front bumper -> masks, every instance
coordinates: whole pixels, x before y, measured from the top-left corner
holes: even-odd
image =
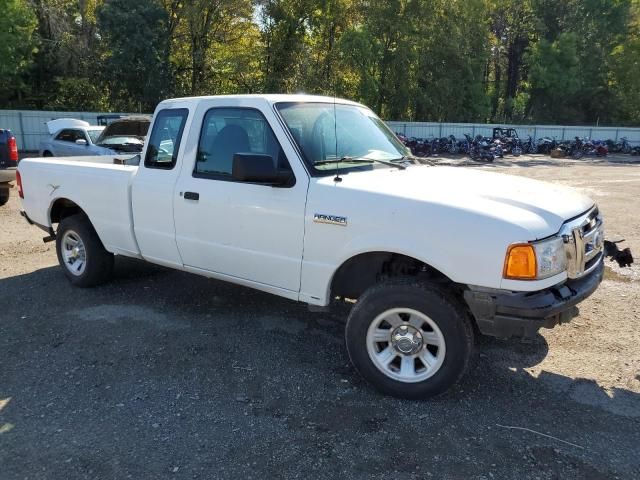
[[[506,338],[513,336],[533,336],[541,327],[552,328],[558,324],[567,322],[578,314],[578,309],[576,305],[589,296],[597,289],[602,280],[604,271],[604,262],[600,260],[599,265],[589,274],[577,280],[568,280],[564,283],[538,292],[513,292],[498,290],[471,289],[465,291],[464,297],[472,313],[476,319],[479,330],[483,334],[497,337]]]

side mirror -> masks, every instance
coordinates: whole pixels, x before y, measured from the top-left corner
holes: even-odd
[[[78,139],[74,142],[78,145],[87,145],[87,140],[85,139]]]
[[[239,153],[233,155],[232,176],[233,180],[255,183],[261,183],[276,186],[291,186],[294,177],[291,171],[284,171],[280,170],[275,167],[273,157],[268,155],[258,154]]]

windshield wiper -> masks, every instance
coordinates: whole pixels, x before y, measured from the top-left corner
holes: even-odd
[[[389,166],[398,168],[402,170],[406,169],[406,166],[400,163],[394,163],[393,161],[389,161],[377,159],[373,159],[362,157],[352,157],[346,156],[338,160],[325,160],[314,162],[314,165],[321,165],[344,162],[345,163],[378,163]]]
[[[417,157],[413,155],[406,155],[400,158],[396,159],[392,161],[405,162],[411,162],[418,165],[428,165],[432,166],[436,163],[424,157]]]

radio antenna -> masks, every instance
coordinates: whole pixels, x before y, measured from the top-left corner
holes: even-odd
[[[334,182],[338,183],[342,181],[342,179],[339,174],[339,165],[340,159],[338,156],[338,148],[337,125],[337,118],[336,95],[336,85],[334,82],[333,101],[334,125],[335,149],[336,167],[336,171],[334,179]]]

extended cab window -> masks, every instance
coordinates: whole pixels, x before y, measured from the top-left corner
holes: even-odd
[[[167,109],[158,111],[149,140],[145,160],[145,167],[149,168],[172,169],[175,165],[188,113],[188,109]]]
[[[204,119],[200,137],[196,163],[193,176],[200,177],[222,179],[231,179],[233,156],[240,153],[249,153],[266,155],[271,157],[276,167],[281,170],[292,170],[282,149],[267,121],[258,110],[246,108],[213,108],[207,112]]]

